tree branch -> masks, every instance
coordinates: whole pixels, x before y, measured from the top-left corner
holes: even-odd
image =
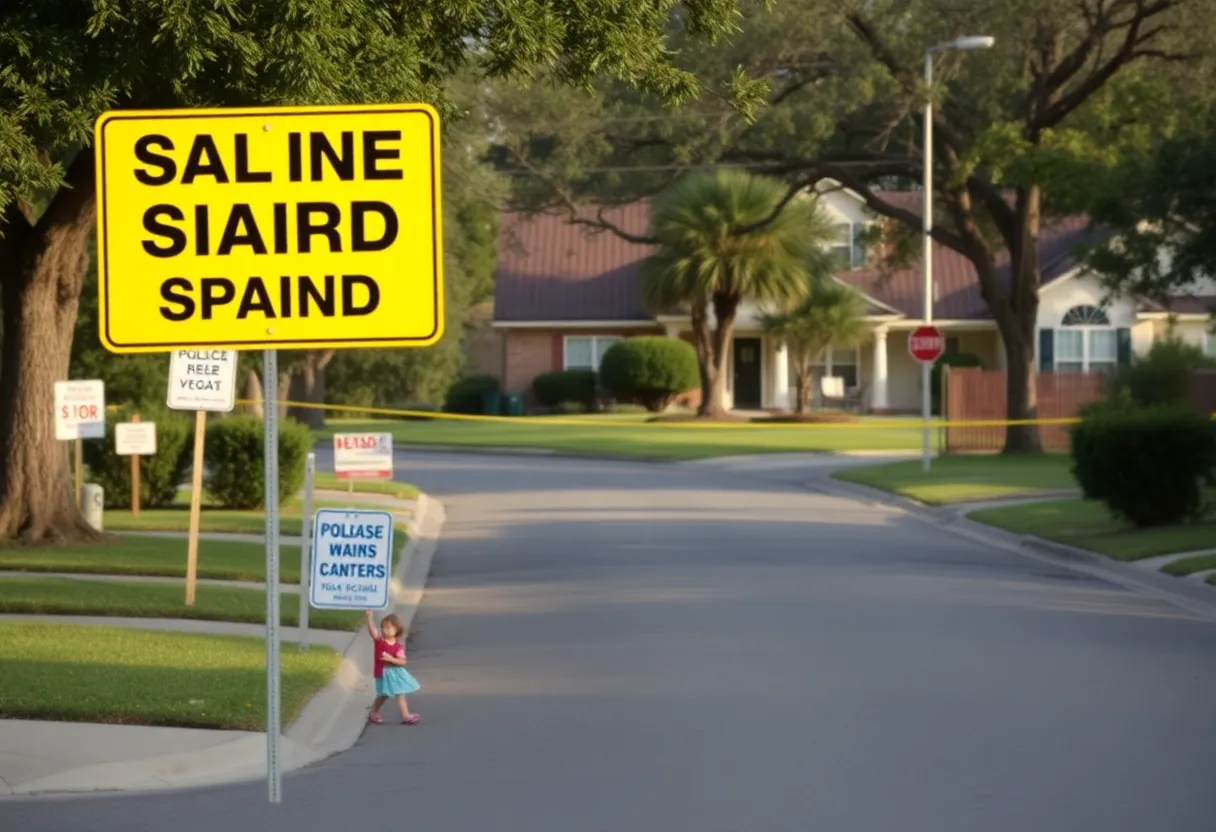
[[[93,213],[96,193],[94,152],[90,149],[82,149],[76,155],[68,169],[63,183],[46,209],[32,228],[33,237],[43,236],[49,228],[78,223],[83,215]]]

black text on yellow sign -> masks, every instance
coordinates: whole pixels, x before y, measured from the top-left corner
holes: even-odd
[[[376,106],[109,112],[96,123],[100,337],[107,350],[122,353],[156,352],[201,346],[231,349],[428,346],[443,336],[443,298],[438,115],[426,104]]]

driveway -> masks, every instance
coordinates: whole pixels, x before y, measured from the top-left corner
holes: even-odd
[[[373,726],[350,752],[286,778],[282,805],[266,806],[264,784],[174,794],[0,804],[0,828],[36,832],[297,832],[398,828],[432,832],[785,832],[1079,832],[1209,832],[1216,816],[1216,663],[1216,626],[1158,601],[951,534],[897,512],[800,488],[812,475],[793,464],[665,465],[426,453],[401,455],[397,474],[445,500],[449,519],[411,645],[411,667],[425,687],[413,703],[425,718],[421,727]]]

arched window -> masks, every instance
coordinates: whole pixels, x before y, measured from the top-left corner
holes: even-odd
[[[1061,319],[1061,327],[1056,330],[1054,355],[1056,372],[1067,373],[1106,372],[1113,370],[1118,363],[1118,337],[1105,311],[1093,305],[1081,305],[1069,309]]]

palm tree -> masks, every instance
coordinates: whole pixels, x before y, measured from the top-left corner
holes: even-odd
[[[798,197],[783,204],[787,186],[776,180],[728,168],[709,173],[693,174],[679,181],[655,198],[652,208],[651,233],[658,242],[658,252],[642,264],[640,283],[643,296],[653,308],[688,305],[701,374],[702,397],[698,415],[710,417],[725,414],[725,362],[739,305],[745,298],[761,302],[793,303],[805,294],[808,283],[807,264],[832,237],[831,225],[810,198]],[[709,312],[712,308],[715,324],[709,329]]]
[[[762,325],[766,332],[781,339],[789,351],[796,375],[796,398],[795,413],[802,416],[809,408],[812,390],[813,365],[830,345],[855,346],[862,341],[866,333],[864,320],[865,303],[856,291],[829,278],[820,276],[805,297],[784,312],[767,314],[762,319]]]

